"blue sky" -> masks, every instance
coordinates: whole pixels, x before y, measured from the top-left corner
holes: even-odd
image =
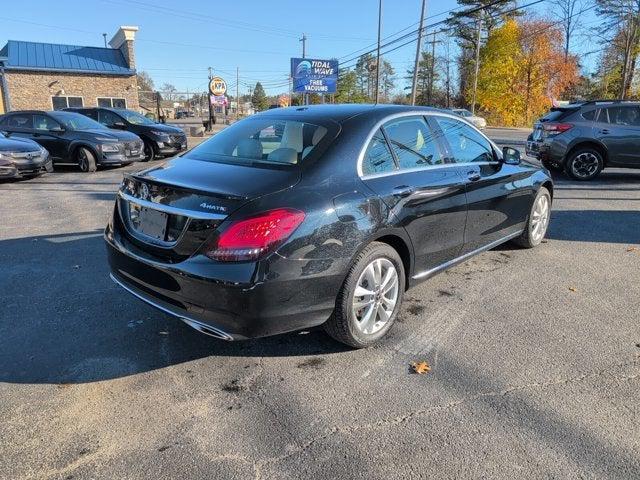
[[[108,33],[108,41],[119,25],[136,25],[140,27],[136,40],[137,69],[149,72],[158,87],[167,81],[182,91],[204,91],[207,83],[207,66],[227,80],[235,94],[235,68],[240,68],[240,91],[245,94],[256,81],[261,81],[269,93],[285,92],[290,57],[302,54],[300,38],[303,32],[307,35],[307,57],[349,59],[352,52],[372,49],[376,38],[378,0],[325,0],[321,2],[304,2],[292,0],[216,2],[197,0],[179,2],[174,0],[25,0],[20,2],[3,0],[0,15],[0,46],[9,39],[99,46],[103,46],[102,32]],[[421,0],[384,0],[383,37],[407,29],[416,28]],[[401,78],[410,66],[416,49],[414,42],[386,56]],[[428,0],[428,24],[447,18],[445,13],[457,7],[455,0]],[[528,8],[543,16],[548,14],[548,4]],[[577,50],[594,49],[595,45],[577,41]],[[595,19],[590,11],[584,18],[585,23],[592,24]],[[455,43],[451,40],[451,54],[455,54]],[[444,45],[440,45],[439,54],[444,55]]]

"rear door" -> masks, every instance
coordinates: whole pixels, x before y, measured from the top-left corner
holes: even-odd
[[[433,132],[423,116],[405,116],[388,122],[376,133],[366,149],[362,165],[362,178],[365,184],[381,197],[390,210],[393,221],[404,227],[410,236],[414,250],[416,275],[424,274],[459,255],[463,244],[466,218],[466,201],[464,183],[456,168],[446,164],[444,150],[434,137]]]
[[[490,141],[474,128],[464,122],[448,116],[435,115],[432,117],[440,128],[448,150],[448,159],[456,164],[457,170],[465,180],[468,209],[463,253],[470,252],[523,230],[531,204],[532,191],[527,182],[522,182],[531,172],[517,165],[509,165],[501,162]]]
[[[640,166],[640,106],[621,105],[604,108],[602,108],[594,127],[594,135],[607,147],[609,164],[625,166]]]
[[[50,130],[63,127],[59,123],[49,116],[42,114],[33,114],[33,139],[35,140],[48,150],[49,154],[55,159],[65,159],[69,142],[65,138],[64,132],[53,132]]]

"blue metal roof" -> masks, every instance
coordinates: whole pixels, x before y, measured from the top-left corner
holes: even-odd
[[[85,73],[115,75],[135,75],[135,70],[129,68],[121,51],[117,49],[54,44],[10,40],[0,51],[0,56],[9,57],[5,64],[5,69],[12,70],[57,71],[64,72]]]

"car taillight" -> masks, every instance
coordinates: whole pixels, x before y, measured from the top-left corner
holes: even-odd
[[[571,129],[575,125],[568,123],[561,123],[551,122],[549,123],[545,123],[542,125],[545,132],[549,135],[556,135],[567,131]]]
[[[265,254],[274,250],[286,240],[304,220],[306,214],[297,210],[284,208],[264,212],[248,218],[235,221],[221,233],[205,253],[209,258],[219,261],[239,261],[254,260]]]

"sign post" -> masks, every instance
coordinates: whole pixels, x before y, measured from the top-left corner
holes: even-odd
[[[315,93],[323,95],[329,93],[335,93],[337,88],[338,74],[338,60],[327,60],[303,58],[291,58],[291,75],[293,92],[306,94]]]
[[[216,98],[223,97],[227,90],[227,85],[225,81],[220,77],[211,77],[210,75],[209,84],[209,128],[212,129],[212,123],[215,123],[215,115],[216,114],[212,115],[211,105],[216,103]]]

